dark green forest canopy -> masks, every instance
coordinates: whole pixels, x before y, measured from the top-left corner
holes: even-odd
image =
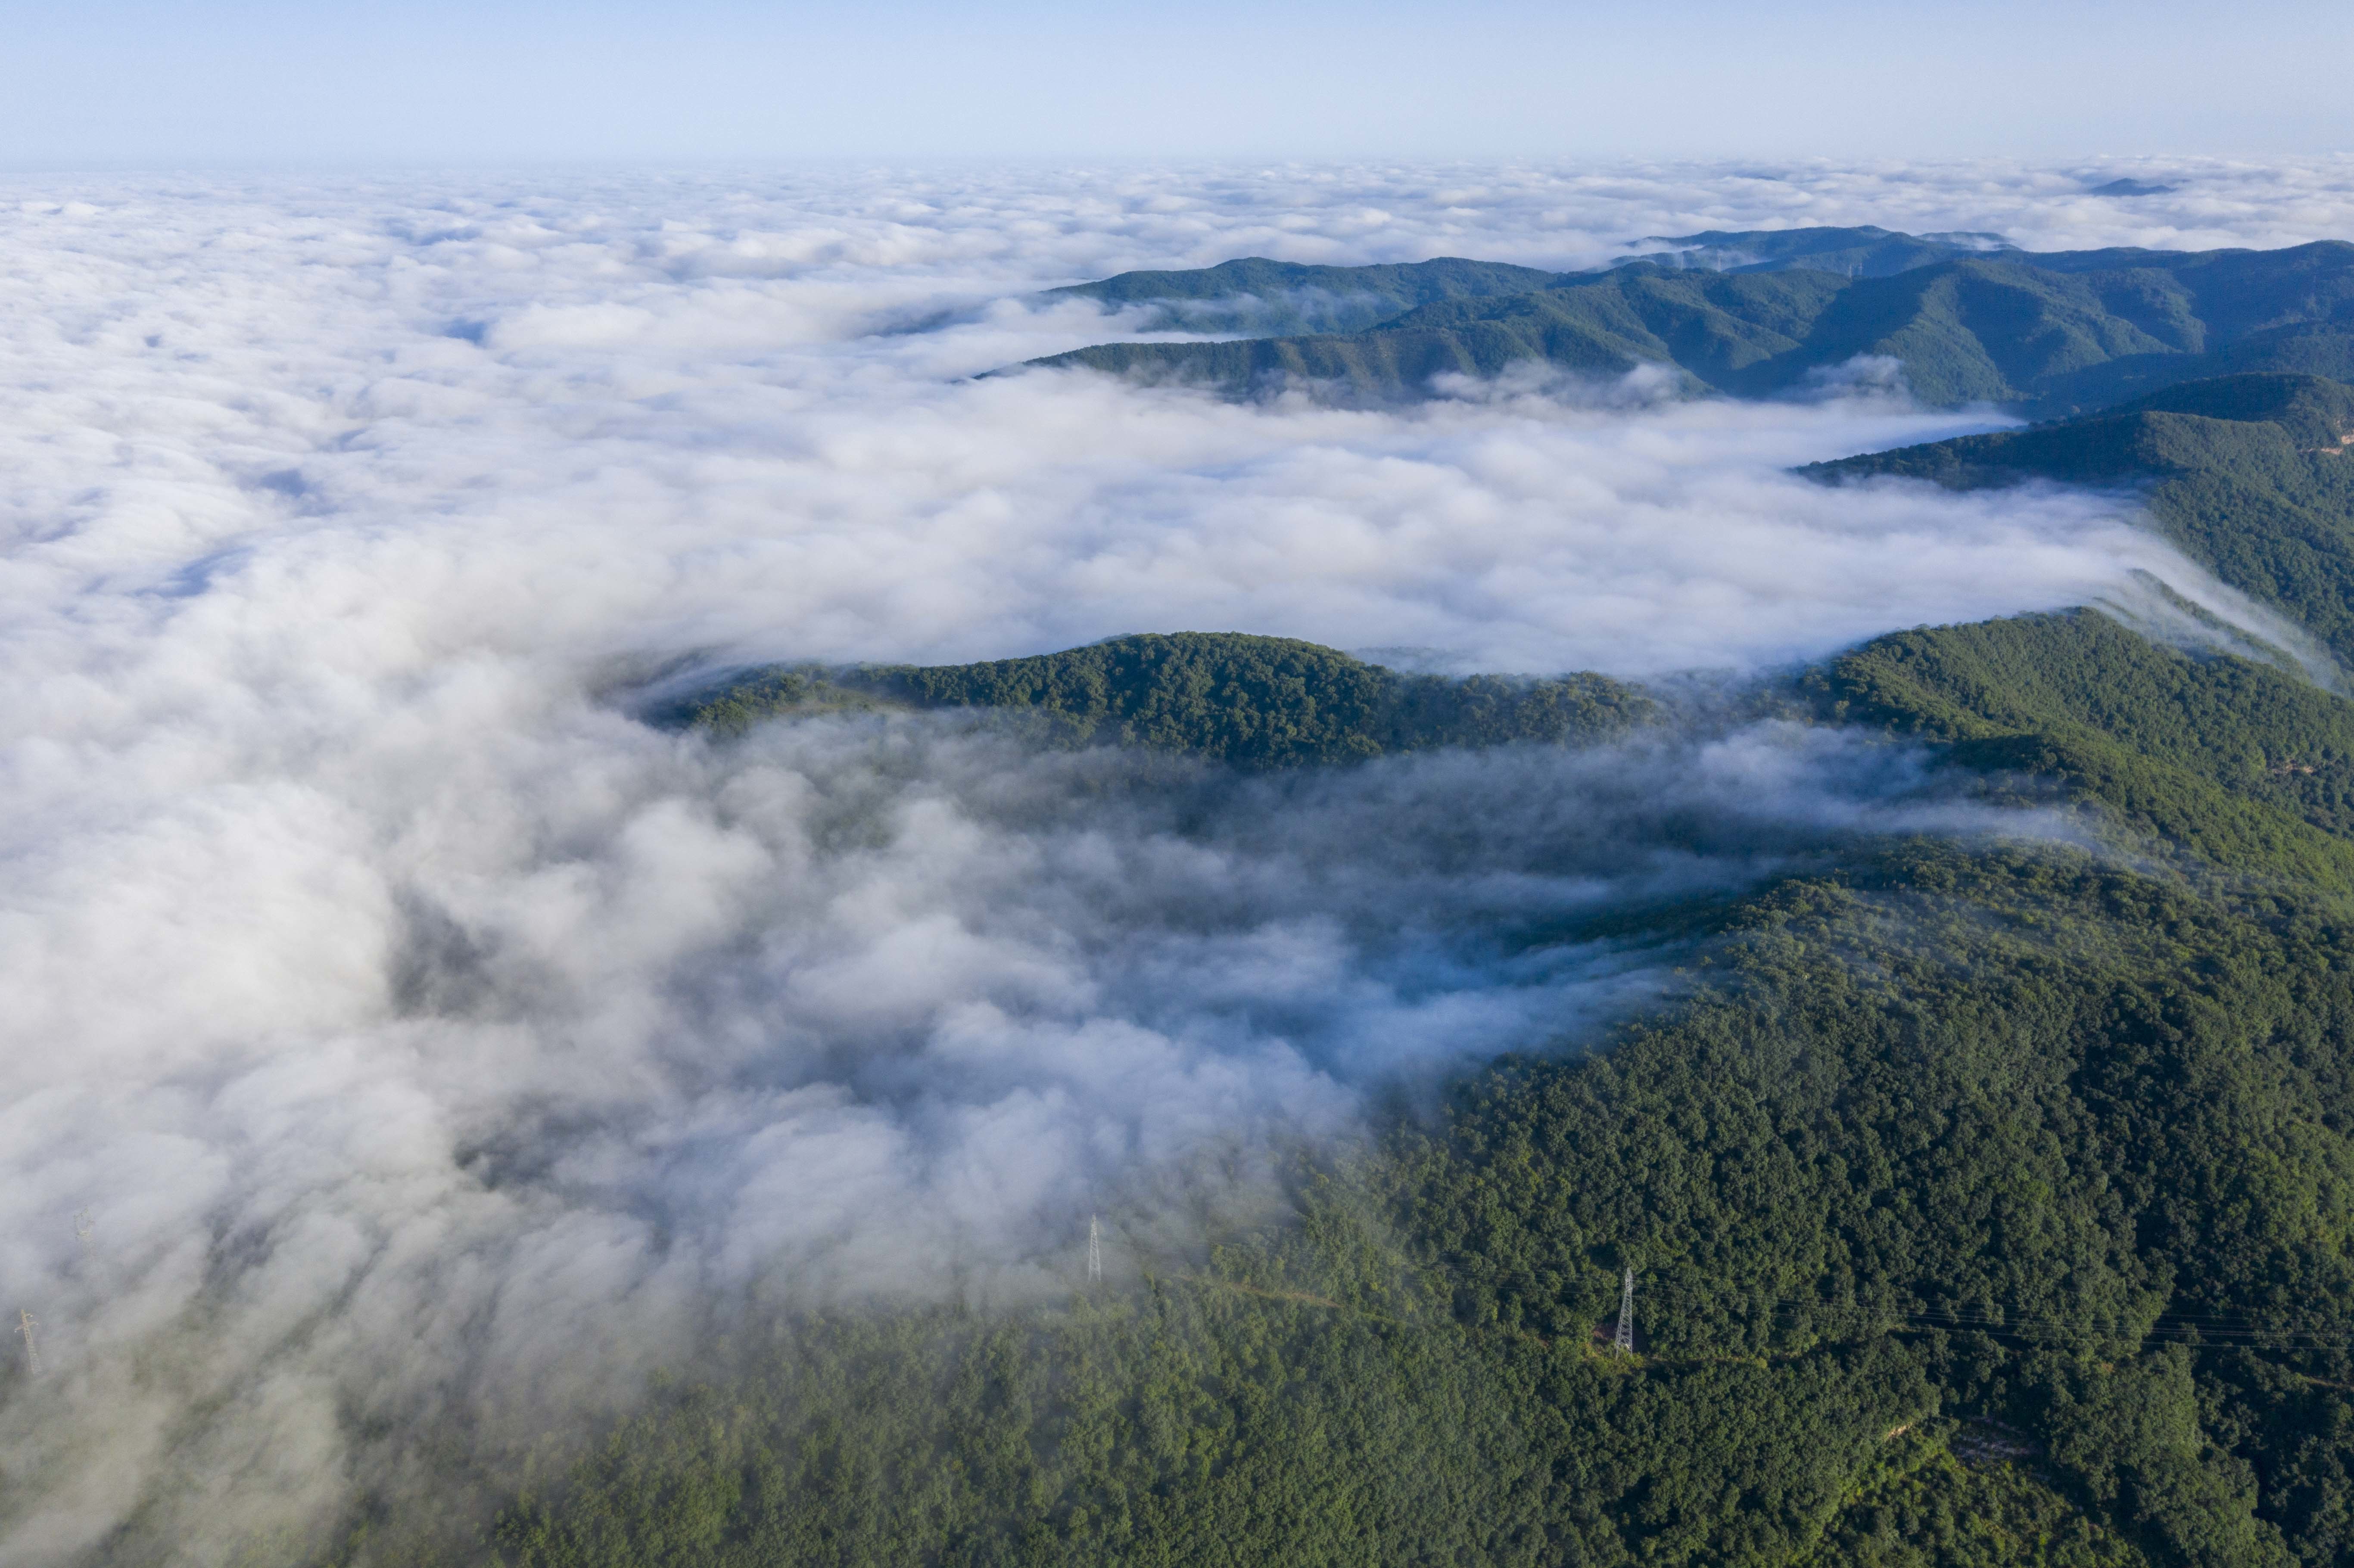
[[[1294,1218],[1187,1257],[1136,1253],[1145,1281],[1008,1313],[890,1309],[801,1319],[673,1392],[505,1508],[493,1539],[511,1564],[800,1563],[1862,1564],[2331,1564],[2354,1553],[2354,705],[2264,662],[2161,647],[2102,615],[2082,612],[1893,634],[1826,663],[1792,690],[1793,709],[1932,747],[1999,803],[2078,814],[2088,847],[1890,838],[1712,911],[1689,992],[1593,1053],[1532,1048],[1456,1083],[1437,1114],[1401,1109],[1369,1150],[1300,1157],[1286,1180]],[[1189,715],[1193,701],[1259,714],[1280,680],[1299,680],[1346,721],[1310,736],[1367,735],[1386,673],[1304,643],[1206,638],[1130,640],[1036,660],[888,673],[896,701],[993,702],[1192,742],[1226,733]],[[1638,1274],[1638,1356],[1606,1349],[1625,1267]],[[780,705],[810,712],[839,700],[822,682]]]
[[[792,1324],[745,1369],[685,1388],[504,1515],[496,1538],[513,1563],[2332,1563],[2349,1549],[2354,1214],[2353,953],[2341,928],[2282,899],[2241,906],[2083,855],[1906,842],[1738,904],[1696,996],[1595,1055],[1508,1060],[1460,1085],[1440,1118],[1402,1117],[1377,1151],[1302,1168],[1293,1225],[1230,1239],[1204,1262],[1154,1262],[1149,1284],[1011,1315],[890,1312]],[[1625,1266],[1641,1277],[1638,1358],[1621,1362],[1601,1347]]]
[[[1546,1038],[1384,1115],[1357,1149],[1296,1151],[1280,1178],[1289,1217],[1182,1255],[1112,1244],[1134,1280],[1013,1310],[883,1308],[783,1321],[684,1377],[609,1437],[510,1494],[490,1538],[500,1562],[539,1568],[673,1564],[1486,1564],[1797,1568],[2323,1568],[2354,1560],[2354,705],[2283,663],[2161,644],[2102,612],[2081,610],[1888,634],[1776,687],[1763,709],[1918,747],[2022,834],[1846,838],[1816,868],[1691,911],[1685,989],[1604,1040]],[[1671,715],[1601,677],[1486,685],[1401,675],[1301,641],[1184,634],[961,667],[763,672],[694,711],[716,728],[856,706],[978,706],[1036,720],[1043,738],[1172,747],[1252,766],[1337,762],[1422,745],[1597,738]],[[2245,375],[2166,389],[2110,414],[1830,465],[1828,477],[2128,484],[2200,559],[2348,652],[2347,387],[2289,375]],[[1625,1270],[1638,1277],[1636,1356],[1608,1350]]]
[[[1065,743],[1136,745],[1258,768],[1327,763],[1447,746],[1479,747],[1522,741],[1568,743],[1617,734],[1652,715],[1656,705],[1638,689],[1594,673],[1533,680],[1494,676],[1458,678],[1403,674],[1310,642],[1235,633],[1138,634],[1052,654],[956,666],[869,666],[832,673],[791,666],[752,673],[685,705],[682,717],[720,730],[738,730],[763,717],[863,706],[993,709],[1028,721],[1043,736]]]
[[[1996,487],[2032,481],[2130,488],[2160,530],[2226,584],[2284,613],[2316,636],[2342,662],[2354,665],[2354,387],[2327,378],[2289,374],[2245,374],[2183,384],[2099,415],[1847,459],[1801,471],[1832,482],[1882,477],[1923,479],[1955,490]]]
[[[2335,454],[2354,427],[2354,387],[2323,377],[2285,373],[2249,373],[2192,381],[2162,390],[2099,414],[1816,464],[1804,471],[1827,479],[1888,475],[1925,478],[1957,490],[2020,482],[2032,478],[2083,484],[2136,482],[2198,470],[2243,466],[2260,453]]]
[[[1688,236],[1670,265],[1652,259],[1511,288],[1520,269],[1470,275],[1436,271],[1423,298],[1373,323],[1214,343],[1108,344],[1034,361],[1244,395],[1303,383],[1346,400],[1389,401],[1424,396],[1437,375],[1491,376],[1517,365],[1543,366],[1586,376],[1614,376],[1649,364],[1679,372],[1691,390],[1755,397],[1790,392],[1863,361],[1893,361],[1918,398],[1937,407],[1982,402],[2052,415],[2109,406],[2179,381],[2257,369],[2354,377],[2354,245],[2333,240],[2278,250],[2021,252],[1856,229]],[[1168,289],[1169,308],[1201,310],[1221,286],[1214,268],[1196,273],[1133,274],[1082,288],[1133,304]],[[1362,298],[1408,299],[1409,266],[1377,269]],[[1319,289],[1341,298],[1347,269],[1316,269]],[[1238,280],[1280,263],[1228,262]],[[1418,266],[1458,270],[1477,265],[1450,260]]]
[[[2236,657],[2190,653],[2154,643],[2096,611],[2078,611],[1887,635],[1834,661],[1809,680],[1831,718],[1939,742],[1954,763],[2050,784],[2094,807],[2098,820],[2221,867],[2354,892],[2354,705],[2277,667]]]

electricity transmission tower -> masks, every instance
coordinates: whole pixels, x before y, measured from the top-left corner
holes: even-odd
[[[1622,1302],[1615,1341],[1617,1353],[1632,1355],[1634,1344],[1634,1277],[1630,1266],[1626,1270],[1622,1289]]]
[[[1099,1221],[1091,1214],[1088,1239],[1087,1271],[1087,1283],[1092,1286],[1100,1283],[1102,1277],[1102,1260]]]
[[[29,1375],[38,1376],[42,1370],[35,1336],[37,1322],[27,1310],[20,1308],[20,1323],[18,1331],[24,1340],[27,1369]]]
[[[90,1210],[86,1207],[77,1211],[74,1216],[75,1224],[75,1233],[78,1240],[87,1248],[93,1232],[94,1226]]]

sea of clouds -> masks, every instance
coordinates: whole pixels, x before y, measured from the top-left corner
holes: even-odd
[[[628,694],[680,664],[776,658],[938,662],[1038,652],[1130,630],[1234,630],[1305,637],[1430,668],[1671,673],[1771,671],[1893,627],[2087,602],[2148,603],[2148,582],[2229,603],[2112,499],[1816,488],[1787,467],[2000,422],[1914,409],[1873,378],[1806,404],[1665,403],[1631,387],[1474,387],[1409,411],[1231,405],[1071,375],[974,376],[1117,334],[1121,323],[1034,291],[1128,268],[1203,265],[1243,254],[1347,263],[1459,254],[1566,268],[1690,229],[1829,223],[2002,231],[2028,247],[2274,245],[2354,233],[2354,164],[2213,164],[2092,167],[949,169],[379,178],[15,177],[0,189],[0,1287],[37,1323],[0,1391],[0,1556],[27,1565],[302,1546],[376,1470],[355,1431],[619,1398],[726,1301],[1034,1292],[1066,1277],[1088,1212],[1131,1206],[1193,1160],[1347,1132],[1384,1086],[1505,1049],[1564,1045],[1664,984],[1662,956],[1625,942],[1532,942],[1596,911],[1747,885],[1857,832],[1984,830],[1905,754],[1786,724],[1699,726],[1593,751],[1418,757],[1338,773],[1246,779],[1163,758],[1041,753],[956,720],[810,721],[722,745],[636,723]],[[2126,201],[2083,194],[2122,173],[2179,187]]]

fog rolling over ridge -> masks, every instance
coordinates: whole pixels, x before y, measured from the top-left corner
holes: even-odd
[[[125,1530],[210,1562],[281,1525],[302,1540],[391,1464],[351,1433],[466,1408],[487,1434],[615,1397],[741,1303],[1035,1293],[1066,1277],[1087,1212],[1138,1204],[1198,1157],[1348,1133],[1368,1093],[1452,1063],[1562,1041],[1664,984],[1654,948],[1575,934],[1591,915],[1747,884],[1849,832],[1988,830],[1901,753],[1773,722],[1660,732],[1603,749],[1411,757],[1332,773],[1242,778],[1162,758],[1037,752],[956,718],[829,718],[720,742],[637,723],[625,693],[678,661],[974,659],[1046,651],[1132,630],[1249,630],[1469,670],[1762,671],[1894,627],[2176,590],[2228,604],[2115,498],[1811,486],[1787,467],[1993,423],[1914,412],[1883,390],[1800,405],[1666,404],[1505,386],[1401,413],[1229,407],[1076,376],[966,377],[1101,337],[1097,311],[1029,302],[1075,276],[1260,251],[1355,262],[1458,249],[1565,266],[1643,233],[1836,217],[2100,239],[2280,238],[2341,211],[2328,169],[2196,181],[2167,214],[2086,205],[2054,175],[1956,170],[1455,177],[1463,171],[768,182],[27,186],[5,216],[5,731],[0,891],[0,1308],[33,1313],[44,1371],[5,1384],[7,1558],[78,1562]]]

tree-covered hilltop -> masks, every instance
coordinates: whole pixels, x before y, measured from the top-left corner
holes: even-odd
[[[1808,679],[1832,719],[1943,743],[1952,762],[2029,779],[2028,797],[2087,801],[2104,822],[2245,875],[2271,875],[2354,894],[2354,705],[2277,667],[2240,658],[2194,655],[2154,643],[2093,610],[1887,635],[1835,660]]]
[[[2317,636],[2343,662],[2354,662],[2354,387],[2327,378],[2288,374],[2245,374],[2179,385],[2104,414],[1842,460],[1803,471],[1831,482],[1881,477],[1924,479],[1956,490],[1993,487],[2031,481],[2133,487],[2156,524],[2189,555],[2231,586],[2285,613]]]
[[[1148,1283],[1015,1314],[885,1313],[794,1325],[745,1371],[694,1385],[512,1507],[495,1538],[513,1564],[1024,1563],[1762,1564],[2335,1563],[2351,1550],[2354,1294],[2342,1242],[2354,1213],[2346,1037],[2354,1005],[2344,931],[2279,911],[2239,911],[2081,856],[1966,855],[1919,845],[1742,905],[1702,997],[1594,1056],[1509,1061],[1462,1085],[1437,1121],[1405,1118],[1379,1152],[1302,1181],[1295,1228],[1230,1242],[1205,1263],[1156,1259]],[[1604,1347],[1624,1266],[1638,1270],[1638,1356],[1622,1361]]]
[[[2285,373],[2246,373],[2182,383],[2101,413],[1816,464],[1804,471],[1829,480],[1882,475],[1928,479],[1950,488],[1967,489],[2020,482],[2032,478],[2091,485],[2127,483],[2203,468],[2239,466],[2251,453],[2285,450],[2309,455],[2338,447],[2354,426],[2354,387],[2327,378]],[[2279,429],[2216,429],[2200,420],[2235,426],[2276,426]]]
[[[1520,365],[1603,377],[1653,365],[1681,374],[1691,389],[1758,397],[1799,389],[1862,361],[1891,362],[1920,400],[1938,407],[1983,402],[2055,415],[2107,406],[2179,381],[2263,369],[2354,377],[2354,245],[2331,240],[2274,251],[1964,252],[1959,246],[1922,264],[1878,272],[1852,245],[1827,244],[1817,270],[1800,248],[1735,270],[1646,261],[1555,279],[1539,289],[1437,298],[1362,329],[1214,343],[1105,344],[1033,362],[1249,395],[1271,387],[1310,385],[1343,398],[1381,402],[1426,395],[1437,375],[1491,376]],[[1711,236],[1725,251],[1759,236]]]
[[[865,666],[832,673],[793,665],[755,672],[684,704],[678,716],[723,731],[737,731],[765,717],[886,705],[995,710],[1025,721],[1039,736],[1066,744],[1123,744],[1182,752],[1250,767],[1291,767],[1445,747],[1483,747],[1523,740],[1560,744],[1617,734],[1653,714],[1653,703],[1635,688],[1593,673],[1534,680],[1487,675],[1460,678],[1404,674],[1307,641],[1240,633],[1138,634],[1052,654],[953,666]]]
[[[1605,1038],[1545,1038],[1386,1110],[1359,1147],[1293,1152],[1281,1174],[1288,1219],[1171,1254],[1113,1229],[1114,1279],[1020,1308],[878,1307],[783,1320],[713,1352],[627,1423],[515,1483],[483,1549],[513,1568],[651,1568],[657,1564],[1429,1564],[1604,1568],[2317,1568],[2354,1561],[2354,704],[2283,663],[2161,644],[2102,612],[2081,610],[1886,634],[1765,692],[1765,710],[1919,748],[1983,814],[1975,836],[1827,835],[1805,873],[1646,917],[1681,988]],[[1318,766],[1434,744],[1586,739],[1673,717],[1600,677],[1494,684],[1401,675],[1301,641],[1191,635],[1130,638],[1055,655],[955,667],[769,671],[707,699],[699,721],[722,727],[864,705],[978,707],[1032,719],[1039,740],[1170,747],[1249,766]],[[2111,414],[1830,465],[1828,478],[1893,473],[1970,485],[2042,479],[2137,486],[2187,548],[2349,652],[2346,448],[2354,389],[2306,376],[2250,374],[2167,389]],[[1635,1355],[1609,1346],[1627,1270],[1637,1277]]]
[[[2266,663],[2156,645],[2101,614],[2082,612],[1894,633],[1826,663],[1787,690],[1785,708],[1927,747],[2031,835],[1850,842],[1826,866],[1687,915],[1686,992],[1587,1051],[1544,1040],[1453,1083],[1437,1110],[1400,1105],[1358,1150],[1299,1154],[1286,1178],[1292,1219],[1181,1256],[1112,1241],[1120,1283],[1008,1311],[888,1308],[797,1319],[691,1375],[604,1441],[515,1493],[491,1538],[500,1562],[542,1568],[703,1563],[1753,1565],[1756,1568],[2317,1568],[2354,1558],[2354,705]],[[1138,649],[1017,662],[924,673],[924,691],[1108,715]],[[1637,1355],[1609,1350],[1625,1269],[1637,1274]],[[1254,657],[1336,658],[1280,643]],[[1251,700],[1213,681],[1201,701]]]
[[[1922,1371],[1940,1415],[2000,1423],[2088,1515],[2161,1563],[2333,1563],[2345,1552],[2353,1410],[2340,1392],[2354,1321],[2343,1237],[2354,1216],[2346,1032],[2354,1020],[2345,932],[2327,917],[2246,908],[2067,856],[1969,854],[1910,846],[1833,877],[1790,885],[1744,907],[1702,998],[1590,1058],[1503,1065],[1461,1088],[1439,1128],[1405,1130],[1395,1156],[1409,1243],[1455,1290],[1458,1319],[1555,1337],[1607,1315],[1622,1259],[1649,1286],[1652,1357],[1758,1356],[1771,1369],[1823,1344],[1892,1344]],[[1990,1549],[1945,1561],[2034,1561]]]

